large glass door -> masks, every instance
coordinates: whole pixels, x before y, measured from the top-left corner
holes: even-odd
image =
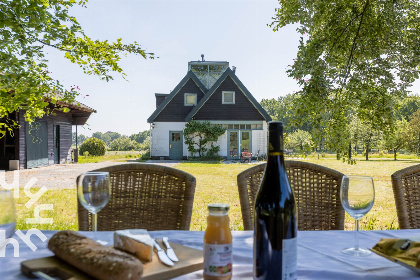
[[[228,144],[228,159],[235,159],[239,158],[238,151],[239,142],[238,141],[239,137],[239,132],[237,131],[229,131]]]
[[[231,130],[233,131],[228,131],[228,153],[227,158],[230,159],[239,159],[240,157],[240,152],[251,152],[251,131],[235,131]]]
[[[241,131],[241,151],[246,152],[251,152],[251,150],[250,143],[251,145],[250,136],[251,135],[250,131]]]

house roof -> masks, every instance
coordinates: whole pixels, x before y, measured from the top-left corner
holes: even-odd
[[[197,85],[203,93],[206,93],[207,89],[205,87],[202,83],[192,71],[188,71],[186,75],[174,89],[164,100],[152,114],[147,120],[148,123],[152,123],[155,119],[162,111],[166,106],[174,97],[185,84],[188,80],[192,79]]]
[[[188,115],[185,119],[186,122],[190,121],[194,116],[210,98],[225,79],[230,76],[235,83],[248,99],[252,104],[265,119],[267,121],[271,121],[271,118],[247,89],[230,68],[228,68],[213,86],[209,90]]]

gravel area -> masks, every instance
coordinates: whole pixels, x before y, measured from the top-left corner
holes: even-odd
[[[49,189],[72,189],[76,187],[76,178],[82,173],[92,170],[114,165],[127,164],[123,162],[101,162],[97,163],[73,164],[60,164],[17,171],[19,180],[19,186],[24,187],[32,178],[36,178],[33,187],[40,188],[44,186]],[[151,160],[146,163],[151,163],[160,164],[174,167],[180,161],[153,161]],[[6,183],[11,184],[14,179],[14,171],[6,171],[5,174]],[[1,187],[1,180],[0,185]]]

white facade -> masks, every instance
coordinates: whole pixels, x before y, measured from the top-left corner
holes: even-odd
[[[156,122],[152,124],[151,135],[151,158],[169,158],[170,131],[183,131],[185,127],[185,122]],[[265,154],[267,150],[267,122],[262,120],[262,129],[249,130],[245,128],[245,131],[251,131],[251,151],[255,156],[259,151],[259,155]],[[220,136],[218,140],[215,144],[220,147],[219,156],[226,158],[228,155],[228,129],[224,134]],[[184,142],[184,138],[182,139],[183,147],[183,157],[186,158],[193,156],[188,151],[188,146]],[[233,122],[234,121],[229,121],[227,123]],[[241,131],[239,128],[237,131]]]
[[[185,122],[156,122],[152,124],[151,135],[151,157],[169,157],[169,143],[170,131],[183,131],[185,127]],[[188,150],[182,138],[183,146],[183,157],[187,157]]]

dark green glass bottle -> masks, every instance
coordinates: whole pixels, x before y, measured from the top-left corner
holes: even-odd
[[[297,278],[297,229],[296,206],[293,192],[290,186],[286,171],[283,150],[283,126],[282,122],[269,122],[269,136],[267,158],[267,163],[261,183],[257,194],[255,203],[254,238],[254,279],[273,279],[292,280]]]

